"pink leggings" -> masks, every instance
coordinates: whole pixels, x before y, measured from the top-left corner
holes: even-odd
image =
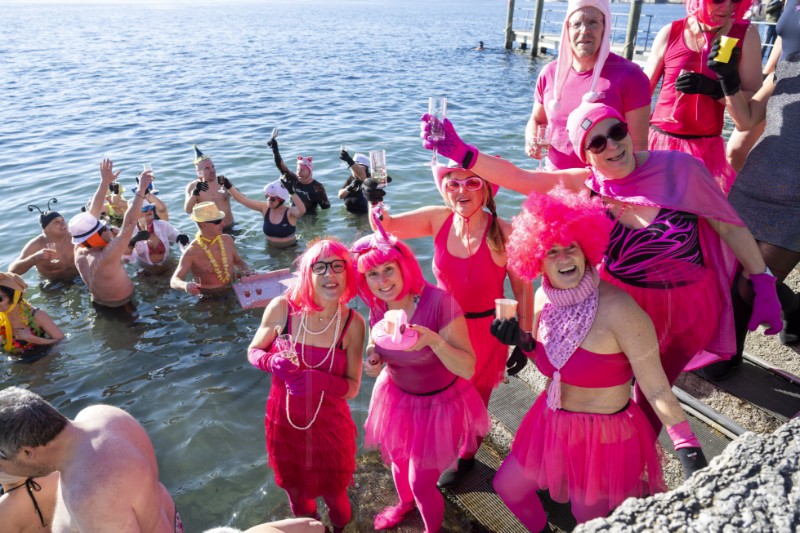
[[[343,527],[348,524],[351,518],[351,508],[346,489],[337,494],[329,495],[323,494],[322,496],[329,510],[329,517],[334,526],[339,527]],[[286,491],[289,497],[291,510],[295,516],[302,517],[302,516],[311,517],[317,514],[317,507],[314,499],[304,498],[298,489],[287,489]]]
[[[537,492],[540,488],[532,473],[518,462],[513,456],[509,455],[503,463],[494,478],[493,484],[495,490],[510,510],[526,528],[533,532],[538,532],[544,529],[547,523],[547,517]],[[605,516],[608,512],[609,506],[607,501],[601,501],[589,506],[579,495],[572,494],[570,500],[572,513],[579,524],[595,518]]]
[[[418,469],[412,461],[393,461],[391,466],[394,483],[401,503],[407,504],[415,501],[424,522],[427,533],[434,533],[440,530],[444,515],[444,499],[436,485],[441,472],[435,469]]]

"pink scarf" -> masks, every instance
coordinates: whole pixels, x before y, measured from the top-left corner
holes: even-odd
[[[538,329],[541,341],[549,361],[555,369],[552,381],[547,390],[547,406],[553,410],[561,408],[560,371],[584,339],[592,325],[597,312],[599,296],[599,275],[593,266],[587,265],[584,275],[578,286],[570,289],[556,289],[550,283],[546,275],[542,277],[542,287],[547,298],[539,319]]]

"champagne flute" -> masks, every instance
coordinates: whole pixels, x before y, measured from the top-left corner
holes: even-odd
[[[158,191],[155,189],[154,182],[154,178],[146,190],[141,193],[146,196],[148,193],[157,194]],[[149,163],[144,163],[143,166],[143,172],[148,172],[152,173],[153,169],[152,165]]]
[[[545,168],[547,155],[549,151],[551,135],[551,126],[544,124],[539,124],[536,128],[536,135],[534,141],[537,147],[540,156],[539,165],[540,170]]]
[[[340,147],[340,153],[347,150],[347,148],[345,144],[341,144]],[[345,166],[346,168],[347,164],[345,161],[341,161],[340,167],[344,168]]]
[[[377,183],[378,188],[385,188],[388,183],[387,177],[386,158],[385,150],[381,149],[376,150],[370,150],[369,154],[370,162],[370,175]],[[389,205],[381,202],[381,207],[385,210],[389,211]]]
[[[56,243],[47,243],[46,245],[46,249],[53,250],[51,251],[56,252]],[[50,260],[49,262],[53,264],[59,263],[60,261],[57,257],[55,258]]]
[[[445,136],[443,122],[446,112],[447,101],[445,97],[429,97],[428,113],[430,122],[430,131],[428,139],[433,142],[444,140]],[[438,163],[437,150],[434,144],[430,166],[436,166]]]
[[[296,365],[299,366],[299,361],[295,347],[293,336],[287,333],[278,336],[274,341],[275,347],[277,349],[276,354],[289,360]]]
[[[685,94],[684,92],[675,90],[678,94],[676,97],[669,117],[662,119],[666,122],[676,123],[678,122],[675,117],[675,113],[681,99]],[[681,69],[678,78],[685,74],[694,73],[693,71],[685,69]]]

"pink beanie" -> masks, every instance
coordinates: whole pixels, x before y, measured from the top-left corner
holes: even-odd
[[[566,79],[572,67],[573,53],[569,35],[569,19],[575,11],[588,7],[593,7],[599,10],[604,15],[604,28],[590,86],[590,91],[583,96],[585,101],[594,102],[602,98],[602,94],[594,91],[605,62],[610,52],[610,37],[611,16],[609,0],[570,0],[567,7],[567,11],[563,25],[554,79],[555,84],[553,94],[553,100],[547,103],[550,111],[558,110],[560,106],[559,102],[563,91]]]
[[[597,103],[583,102],[568,116],[567,125],[567,130],[574,150],[578,158],[586,164],[584,145],[585,140],[591,130],[596,123],[608,118],[614,118],[624,123],[624,119],[617,110],[603,103]]]
[[[308,168],[310,174],[313,174],[313,170],[312,157],[310,156],[306,157],[302,156],[297,156],[297,162],[298,170],[301,165]]]

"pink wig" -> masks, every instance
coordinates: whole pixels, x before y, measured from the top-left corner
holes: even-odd
[[[699,22],[711,26],[715,23],[710,19],[709,12],[711,0],[685,0],[687,15],[695,17]],[[735,4],[735,10],[733,16],[733,20],[739,20],[743,18],[746,12],[752,4],[752,0],[743,0]]]
[[[358,294],[370,309],[385,308],[385,303],[374,295],[367,284],[366,272],[389,262],[396,261],[399,267],[403,281],[403,288],[397,299],[403,298],[410,292],[416,295],[421,294],[425,281],[417,259],[411,249],[404,243],[391,236],[384,237],[380,232],[357,240],[351,248],[356,263],[358,274]]]
[[[341,303],[346,304],[356,295],[357,277],[354,262],[346,246],[331,236],[310,242],[306,251],[296,259],[294,263],[297,274],[292,280],[286,292],[287,299],[293,307],[303,312],[323,310],[321,306],[315,302],[311,266],[322,258],[332,256],[346,261],[346,287],[340,298]]]
[[[543,259],[551,248],[556,245],[565,246],[574,241],[578,243],[590,264],[596,265],[601,262],[608,244],[611,228],[614,224],[607,215],[607,211],[600,198],[590,198],[588,193],[575,193],[567,190],[562,186],[558,186],[548,194],[532,193],[522,205],[522,212],[512,219],[513,230],[506,247],[509,267],[522,278],[530,281],[540,274]]]

